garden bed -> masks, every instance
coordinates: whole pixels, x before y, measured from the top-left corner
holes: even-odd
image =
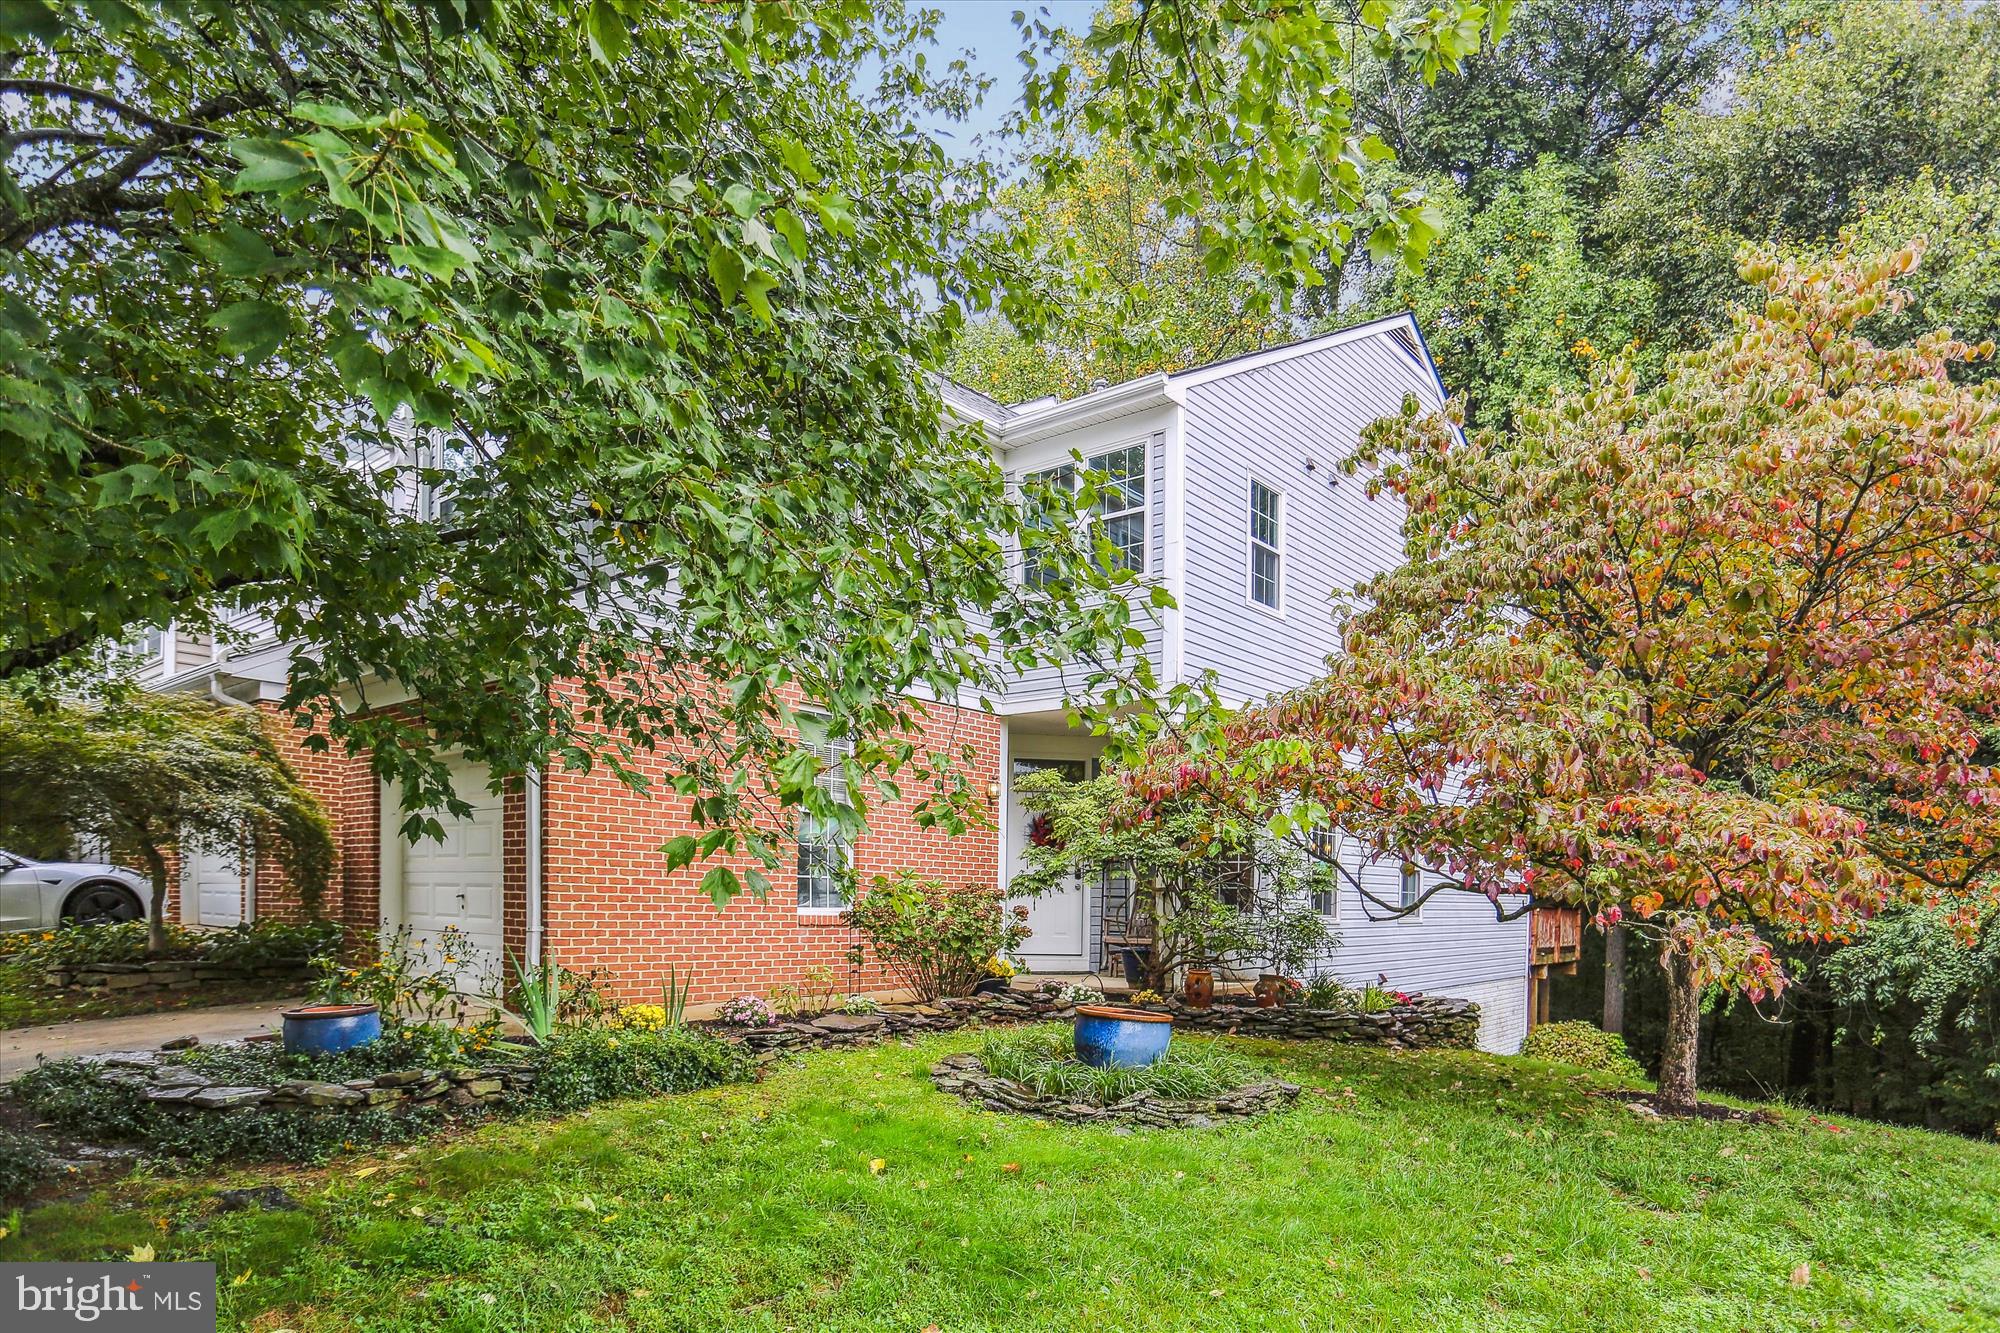
[[[934,1086],[989,1111],[1023,1114],[1074,1124],[1113,1124],[1155,1128],[1209,1128],[1225,1121],[1251,1119],[1296,1102],[1300,1086],[1265,1076],[1259,1070],[1205,1041],[1173,1045],[1161,1059],[1140,1069],[1091,1068],[1071,1053],[1071,1033],[1063,1027],[990,1035],[979,1052],[952,1053],[931,1067]]]

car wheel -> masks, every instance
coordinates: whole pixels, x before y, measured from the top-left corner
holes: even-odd
[[[109,924],[137,920],[142,913],[141,903],[130,890],[114,884],[93,884],[84,887],[71,896],[63,910],[64,924],[79,925]]]

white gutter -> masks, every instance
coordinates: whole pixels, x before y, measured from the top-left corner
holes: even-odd
[[[527,769],[525,784],[526,820],[525,855],[527,888],[526,907],[527,929],[527,966],[538,967],[542,960],[543,928],[542,864],[543,860],[542,769],[538,764]]]

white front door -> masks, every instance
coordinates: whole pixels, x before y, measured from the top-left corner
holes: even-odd
[[[435,812],[444,834],[442,842],[423,837],[413,844],[398,838],[402,861],[401,890],[403,923],[409,927],[415,944],[423,946],[429,966],[455,969],[463,993],[489,993],[500,979],[504,945],[503,916],[503,798],[488,791],[485,769],[467,767],[453,770],[454,787],[459,797],[473,807],[467,817],[460,820],[443,811]],[[450,927],[461,931],[472,950],[465,956],[453,954],[448,964],[436,941]]]
[[[1033,971],[1091,971],[1088,886],[1072,874],[1065,883],[1038,896],[1018,899],[1028,907],[1028,925],[1032,933],[1018,952]],[[1025,809],[1019,796],[1010,793],[1008,828],[1010,877],[1026,869],[1025,850],[1037,835],[1034,817]],[[1017,757],[1011,762],[1014,777],[1053,768],[1070,781],[1080,781],[1089,776],[1090,761],[1082,759],[1042,759]]]
[[[181,885],[184,920],[191,924],[210,926],[227,926],[242,923],[246,918],[246,885],[249,881],[252,858],[239,849],[213,848],[187,851],[183,856]]]

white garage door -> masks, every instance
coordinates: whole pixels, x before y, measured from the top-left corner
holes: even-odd
[[[183,918],[193,924],[212,926],[235,925],[245,920],[246,887],[250,858],[238,851],[212,849],[188,852],[184,858],[182,878],[183,901],[189,909]]]
[[[450,966],[458,970],[461,990],[473,995],[490,991],[500,978],[504,944],[503,905],[502,797],[486,791],[486,771],[467,768],[453,772],[456,793],[473,807],[467,819],[456,819],[441,811],[436,814],[445,834],[442,843],[424,837],[415,843],[401,842],[403,859],[402,892],[405,921],[434,964],[444,963],[436,941],[445,930],[454,927],[465,935],[473,950],[469,957],[454,956]]]

